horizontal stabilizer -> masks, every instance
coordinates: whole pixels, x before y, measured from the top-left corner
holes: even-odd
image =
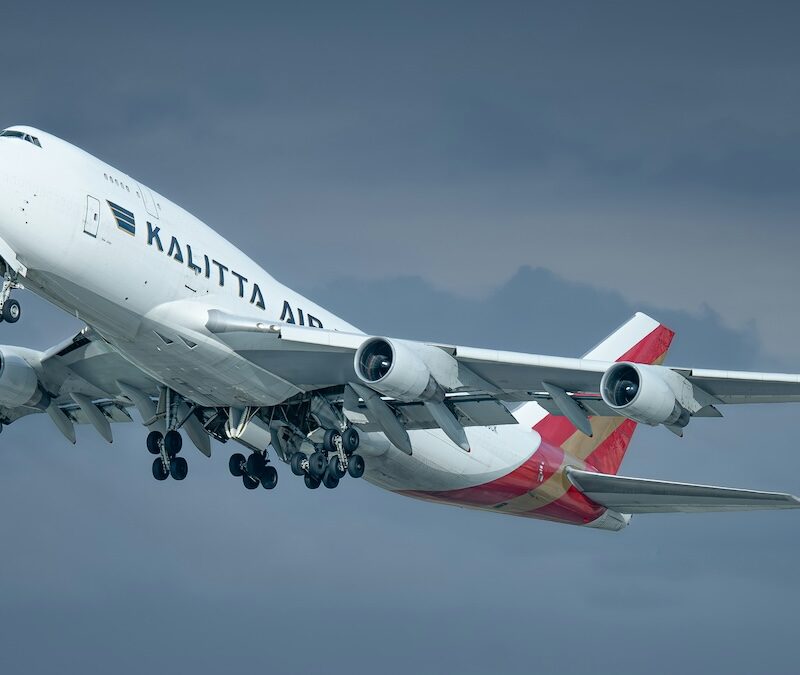
[[[574,487],[598,504],[625,514],[679,512],[736,511],[750,510],[800,508],[800,499],[790,494],[765,492],[721,487],[644,479],[597,473],[569,468],[566,473]]]

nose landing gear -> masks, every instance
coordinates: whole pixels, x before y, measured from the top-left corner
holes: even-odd
[[[16,300],[10,298],[12,290],[19,287],[15,274],[3,263],[5,270],[3,277],[2,287],[0,287],[0,321],[4,321],[8,323],[16,323],[20,319],[22,311],[20,303]]]

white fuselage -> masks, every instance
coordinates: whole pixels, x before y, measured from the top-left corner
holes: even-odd
[[[204,327],[211,308],[273,322],[287,322],[352,332],[356,328],[273,278],[259,265],[193,215],[108,164],[45,132],[29,129],[41,141],[41,148],[19,139],[0,139],[0,255],[14,254],[24,267],[24,286],[87,323],[119,353],[153,379],[201,405],[271,406],[297,392],[289,383],[238,355]],[[532,455],[541,441],[526,419],[526,424],[494,428],[473,427],[467,431],[472,452],[464,453],[439,430],[412,431],[413,457],[400,452],[377,433],[375,442],[365,444],[368,480],[392,490],[425,491],[449,490],[476,485],[508,473]],[[117,219],[115,205],[134,215],[135,231]]]

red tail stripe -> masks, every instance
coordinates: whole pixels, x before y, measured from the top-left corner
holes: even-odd
[[[586,459],[586,463],[602,473],[616,474],[621,464],[628,446],[636,428],[636,422],[626,418],[613,432],[592,451]]]
[[[647,364],[652,364],[661,358],[668,350],[675,333],[664,325],[660,325],[650,333],[647,337],[635,345],[627,352],[617,359],[618,362],[625,361]]]

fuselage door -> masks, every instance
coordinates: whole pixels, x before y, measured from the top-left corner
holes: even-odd
[[[99,200],[87,194],[85,218],[84,221],[84,233],[96,238],[98,232],[100,217],[100,204]]]
[[[138,185],[138,193],[143,202],[143,203],[148,214],[153,218],[158,219],[157,207],[151,191],[147,188],[141,185]]]

